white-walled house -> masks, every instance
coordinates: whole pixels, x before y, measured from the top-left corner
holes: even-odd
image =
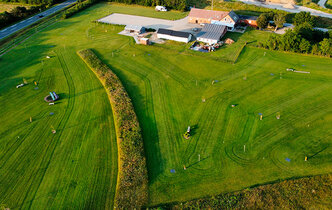
[[[203,42],[210,44],[210,45],[218,43],[223,36],[224,36],[227,31],[227,26],[215,24],[205,24],[201,31],[197,35],[197,40]]]
[[[167,29],[159,28],[157,32],[157,37],[161,39],[173,40],[174,41],[183,42],[188,43],[192,38],[192,34],[188,33],[189,32],[175,31]]]

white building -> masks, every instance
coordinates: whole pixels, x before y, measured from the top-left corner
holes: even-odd
[[[161,39],[173,40],[174,41],[183,42],[187,43],[191,40],[192,36],[192,34],[185,32],[169,30],[170,29],[165,29],[159,28],[157,32],[157,37]]]
[[[145,28],[141,26],[137,25],[126,25],[125,30],[127,32],[136,34],[140,34],[145,32]]]
[[[227,27],[223,25],[213,24],[205,24],[201,31],[202,32],[199,32],[197,36],[197,40],[203,42],[210,44],[214,44],[220,41],[220,40],[224,35],[227,31]]]
[[[211,24],[214,24],[227,26],[227,30],[230,31],[234,31],[235,27],[235,25],[239,20],[240,19],[238,15],[233,11],[230,11],[226,17],[224,17],[220,20],[211,20]]]

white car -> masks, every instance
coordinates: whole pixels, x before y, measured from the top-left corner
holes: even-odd
[[[166,7],[164,6],[156,6],[155,9],[157,11],[167,11]]]

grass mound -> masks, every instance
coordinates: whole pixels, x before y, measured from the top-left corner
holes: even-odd
[[[144,154],[143,141],[137,117],[130,99],[119,78],[112,72],[110,68],[97,57],[92,50],[88,49],[77,52],[78,54],[98,77],[104,86],[108,93],[113,110],[117,135],[119,158],[118,180],[115,201],[115,207],[127,209],[130,208],[138,208],[147,204],[148,198],[148,183],[146,163]]]

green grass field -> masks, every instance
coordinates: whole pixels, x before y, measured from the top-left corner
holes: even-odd
[[[100,208],[111,207],[115,189],[117,150],[112,114],[106,93],[97,79],[75,53],[80,49],[93,48],[121,79],[133,101],[143,132],[149,175],[149,205],[180,201],[237,190],[286,178],[332,173],[331,161],[332,99],[332,59],[269,51],[253,47],[256,41],[270,34],[258,31],[249,31],[243,35],[227,34],[238,42],[211,54],[202,54],[189,51],[187,45],[171,43],[164,45],[143,46],[134,44],[133,39],[116,34],[123,29],[119,26],[99,25],[91,22],[113,12],[126,11],[131,14],[155,16],[153,8],[135,7],[103,3],[94,6],[66,20],[61,21],[47,28],[0,58],[0,203],[12,208],[28,208],[35,209],[76,207],[81,208]],[[59,93],[62,99],[54,106],[49,106],[42,99],[51,89]],[[243,51],[235,64],[222,62],[224,58],[232,58],[246,40],[250,43]],[[192,137],[186,141],[182,136],[189,124],[192,128]],[[19,89],[14,87],[21,82],[24,77],[31,83]],[[287,72],[286,68],[312,72],[308,74]],[[180,17],[174,12],[163,18],[175,19]],[[33,79],[39,81],[39,90],[34,90]],[[51,134],[51,125],[58,129],[56,134]],[[259,120],[259,113],[263,113],[263,121]],[[279,111],[281,118],[277,121],[276,116]],[[176,173],[170,173],[170,169],[175,169]],[[31,115],[34,122],[28,122]],[[303,160],[308,155],[308,162]],[[184,164],[188,170],[183,170]],[[48,114],[54,112],[53,117]]]

